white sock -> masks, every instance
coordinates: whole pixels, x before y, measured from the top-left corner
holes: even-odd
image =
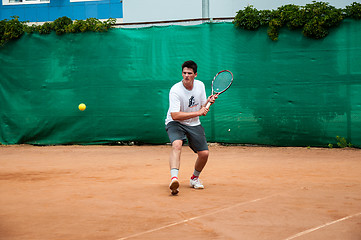
[[[171,172],[171,176],[172,180],[174,177],[178,178],[178,175],[179,169],[173,168],[169,171]]]

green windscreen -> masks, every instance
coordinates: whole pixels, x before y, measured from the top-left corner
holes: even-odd
[[[317,40],[304,38],[300,31],[281,30],[279,40],[275,42],[269,39],[265,28],[255,31],[238,30],[230,23],[214,23],[191,26],[174,26],[131,29],[113,29],[105,33],[88,33],[57,35],[25,35],[19,40],[8,43],[0,49],[0,144],[93,144],[126,141],[160,144],[169,142],[164,126],[164,121],[168,107],[168,94],[171,86],[182,79],[181,64],[188,59],[198,63],[198,80],[205,82],[207,94],[211,94],[211,81],[220,70],[228,69],[234,74],[233,85],[218,98],[207,116],[201,118],[209,142],[276,145],[281,146],[325,146],[337,143],[336,136],[344,137],[355,146],[361,147],[361,21],[348,20],[332,31],[325,39]],[[86,111],[79,111],[78,106],[81,102],[87,105]]]

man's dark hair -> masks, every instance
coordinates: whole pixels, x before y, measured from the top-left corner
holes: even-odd
[[[193,69],[194,73],[197,73],[197,65],[194,61],[190,60],[189,61],[185,61],[182,65],[182,72],[185,67]]]

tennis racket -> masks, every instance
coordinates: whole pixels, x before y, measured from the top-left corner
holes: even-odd
[[[231,85],[233,81],[233,75],[231,71],[227,70],[222,70],[215,76],[212,82],[212,96],[213,94],[217,94],[219,95],[227,90]],[[209,101],[206,106],[206,107],[208,110],[211,104]]]

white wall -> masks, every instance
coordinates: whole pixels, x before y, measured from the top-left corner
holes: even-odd
[[[202,0],[123,0],[123,16],[124,14],[123,23],[156,21],[175,20],[202,18]],[[252,5],[259,10],[268,9],[274,9],[287,4],[293,4],[303,6],[309,3],[312,3],[312,0],[209,0],[209,14],[211,18],[222,17],[234,17],[239,10],[243,10],[247,5]],[[342,8],[355,2],[360,2],[360,0],[323,0],[333,6],[338,8]]]
[[[175,20],[186,19],[201,18],[202,12],[202,0],[123,0],[123,23],[138,22],[156,21]]]

